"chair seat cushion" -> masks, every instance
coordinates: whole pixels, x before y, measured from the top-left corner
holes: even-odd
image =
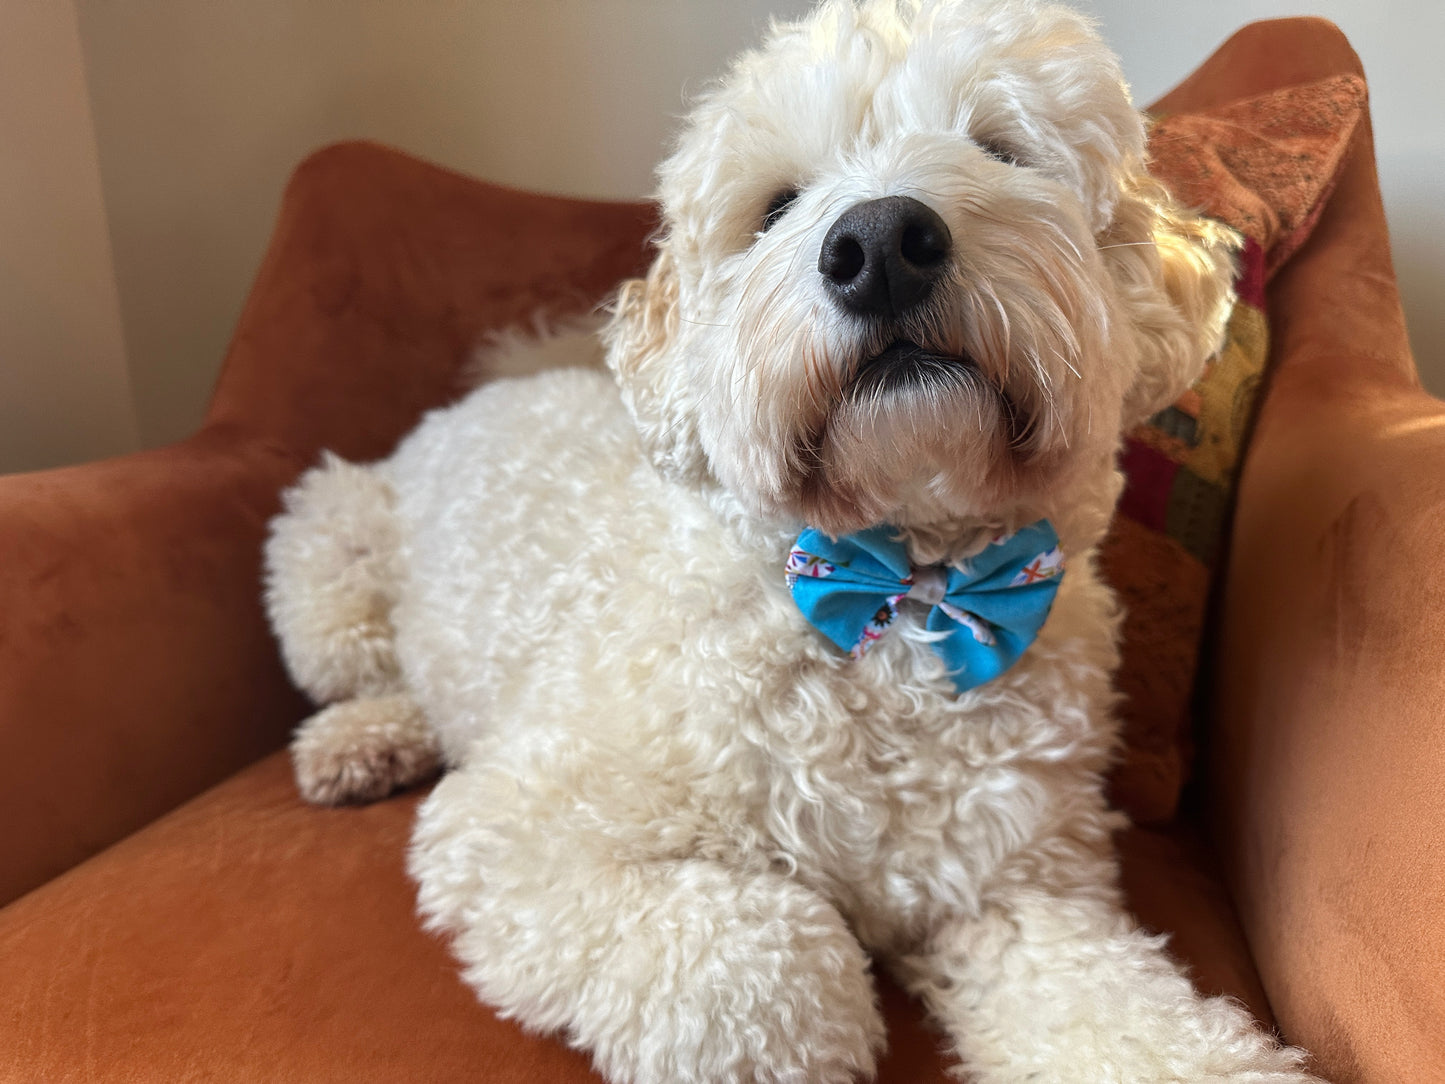
[[[331,1080],[487,1081],[498,1084],[596,1080],[585,1057],[551,1036],[528,1035],[475,1000],[441,941],[420,930],[403,862],[418,793],[365,807],[319,810],[298,800],[285,755],[276,753],[0,912],[0,1051],[0,1081]],[[1250,959],[1225,896],[1198,845],[1177,831],[1133,830],[1124,836],[1125,881],[1147,926],[1172,931],[1203,989],[1235,995],[1260,1014],[1267,1012]],[[945,1062],[916,1004],[883,983],[891,1046],[878,1080],[900,1084],[943,1084]]]

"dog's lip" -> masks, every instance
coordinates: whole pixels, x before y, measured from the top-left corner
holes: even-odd
[[[1005,388],[986,378],[975,361],[970,356],[939,353],[906,339],[896,339],[882,350],[862,360],[855,368],[844,395],[855,403],[879,398],[900,391],[967,386],[976,392],[985,389],[997,398],[1002,414],[1008,448],[1017,450],[1025,447],[1035,431],[1035,420]]]
[[[893,341],[881,351],[862,360],[855,369],[849,385],[849,393],[874,395],[907,388],[918,387],[939,379],[955,381],[961,376],[976,374],[977,366],[966,356],[942,354],[905,339]]]

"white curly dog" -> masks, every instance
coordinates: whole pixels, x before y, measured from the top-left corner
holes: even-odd
[[[444,765],[449,771],[422,807],[409,859],[427,924],[448,934],[479,997],[530,1028],[559,1031],[613,1081],[846,1081],[870,1076],[885,1038],[869,958],[890,969],[946,1033],[963,1077],[983,1082],[1307,1081],[1300,1052],[1281,1047],[1230,1000],[1203,998],[1123,909],[1101,780],[1115,746],[1116,604],[1093,559],[1120,490],[1119,435],[1180,395],[1220,341],[1231,297],[1234,236],[1179,209],[1145,173],[1145,135],[1114,58],[1078,14],[1037,3],[827,1],[802,22],[778,26],[696,105],[659,177],[665,223],[647,279],[624,284],[603,337],[607,369],[563,368],[490,383],[426,419],[388,461],[361,467],[330,458],[292,489],[268,545],[268,605],[295,680],[326,707],[300,727],[293,749],[301,792],[320,803],[377,798]],[[526,347],[511,366],[596,357],[596,341],[574,335]]]

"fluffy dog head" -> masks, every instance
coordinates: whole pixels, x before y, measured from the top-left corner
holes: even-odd
[[[792,516],[835,534],[885,521],[935,539],[956,536],[971,526],[1018,526],[1102,492],[1121,432],[1171,402],[1193,380],[1222,335],[1231,278],[1231,236],[1177,209],[1145,172],[1145,135],[1116,61],[1084,18],[1066,9],[1027,1],[829,0],[799,24],[775,25],[762,49],[744,54],[691,112],[674,152],[659,169],[665,227],[649,277],[625,286],[610,330],[609,359],[654,462],[672,477],[721,485],[758,514]]]

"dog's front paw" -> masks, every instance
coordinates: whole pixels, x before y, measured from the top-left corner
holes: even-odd
[[[885,1035],[865,954],[837,911],[806,889],[772,878],[746,879],[723,867],[684,862],[674,872],[678,877],[650,900],[656,937],[630,937],[615,945],[609,963],[611,983],[641,979],[632,1002],[633,1014],[609,1021],[595,1050],[599,1065],[612,1080],[651,1084],[685,1080],[737,1084],[851,1084],[872,1078]]]
[[[435,736],[419,708],[405,694],[352,700],[334,704],[313,715],[299,727],[290,747],[298,790],[306,801],[323,805],[375,801],[433,775],[441,763]]]
[[[443,780],[421,807],[408,861],[419,888],[418,906],[431,928],[450,932],[467,980],[484,1000],[531,1029],[564,1033],[573,1045],[590,1051],[602,1076],[615,1084],[849,1084],[872,1077],[885,1036],[868,959],[843,917],[821,894],[784,877],[698,858],[619,863],[616,840],[638,838],[637,827],[603,819],[552,783],[512,775],[477,757]]]

